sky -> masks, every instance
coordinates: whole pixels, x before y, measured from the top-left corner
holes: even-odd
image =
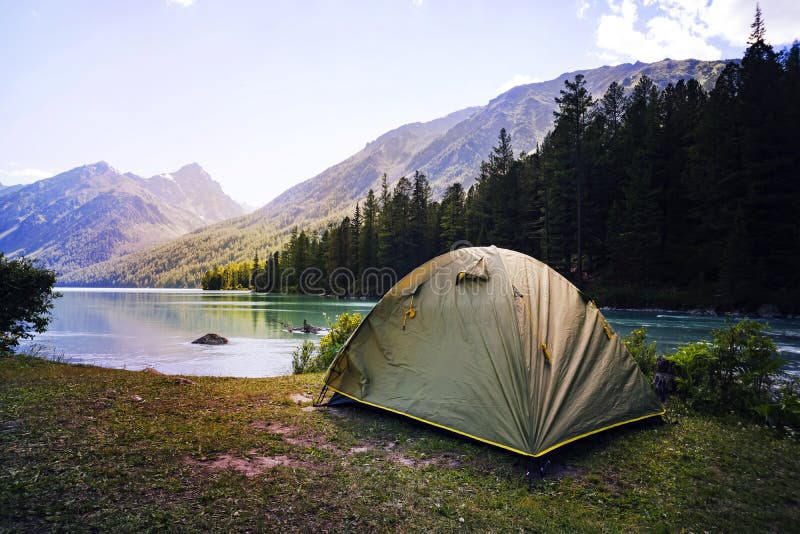
[[[515,85],[548,80],[568,71],[639,60],[649,62],[667,58],[725,59],[742,57],[756,3],[742,0],[568,0],[560,1],[444,0],[286,1],[192,0],[68,1],[0,0],[0,184],[27,183],[103,159],[121,171],[147,176],[176,170],[188,162],[199,162],[234,199],[258,207],[294,185],[349,157],[381,134],[406,123],[430,120],[469,106],[480,105]],[[761,0],[768,41],[779,49],[800,37],[800,0]]]

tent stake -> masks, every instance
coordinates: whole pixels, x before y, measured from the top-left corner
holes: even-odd
[[[328,387],[327,384],[324,384],[316,400],[313,404],[314,407],[319,407],[323,406],[323,401],[327,392]]]
[[[551,462],[548,456],[547,456],[537,458],[538,464],[538,468],[539,474],[541,479],[544,479],[548,468]]]

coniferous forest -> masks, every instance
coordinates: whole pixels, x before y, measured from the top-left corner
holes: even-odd
[[[513,141],[503,129],[472,187],[452,183],[437,202],[423,173],[401,178],[390,189],[385,175],[380,191],[371,191],[350,216],[321,230],[294,230],[285,248],[247,262],[212,268],[203,278],[203,289],[248,288],[375,296],[390,288],[380,269],[391,269],[400,277],[425,261],[460,244],[493,245],[521,251],[551,265],[604,306],[710,307],[720,310],[752,310],[769,303],[785,314],[800,311],[797,301],[800,270],[800,46],[777,52],[766,42],[763,22],[758,11],[743,59],[728,64],[708,94],[694,79],[660,88],[643,76],[629,93],[615,83],[597,100],[588,93],[581,75],[564,83],[553,129],[531,154],[514,154]]]

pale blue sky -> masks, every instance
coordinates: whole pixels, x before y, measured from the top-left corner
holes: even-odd
[[[24,183],[102,158],[119,169],[147,176],[176,169],[186,162],[197,161],[235,198],[259,206],[291,186],[348,157],[377,136],[404,123],[428,120],[468,106],[481,105],[514,84],[550,79],[565,71],[636,60],[653,61],[667,57],[713,59],[741,56],[755,4],[744,0],[578,0],[561,2],[408,0],[255,2],[202,0],[74,1],[0,0],[0,183]],[[765,0],[761,2],[771,43],[791,43],[800,28],[800,3],[795,0]]]

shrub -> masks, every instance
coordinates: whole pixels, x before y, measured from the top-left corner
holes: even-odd
[[[677,392],[690,406],[717,412],[733,411],[745,416],[759,415],[769,424],[783,430],[800,429],[800,388],[796,380],[781,372],[784,361],[780,356],[773,340],[765,333],[768,325],[750,320],[743,321],[712,332],[712,342],[700,342],[682,346],[673,354],[666,357],[677,369]]]
[[[332,362],[347,340],[361,322],[361,316],[357,313],[345,313],[340,314],[331,324],[329,322],[330,332],[322,337],[319,344],[319,357],[321,370],[325,370]]]
[[[293,374],[301,374],[308,371],[306,370],[316,358],[315,354],[317,349],[315,344],[309,340],[305,340],[299,347],[294,350],[292,360]]]
[[[17,346],[20,338],[32,338],[34,334],[44,332],[51,319],[49,312],[53,306],[53,300],[61,295],[52,291],[56,278],[55,272],[39,267],[34,260],[23,258],[8,261],[0,252],[0,351],[10,350]]]
[[[800,380],[796,377],[787,377],[783,385],[774,391],[774,397],[772,401],[755,406],[755,410],[767,424],[795,438],[800,437]]]
[[[655,371],[656,357],[656,342],[654,341],[648,345],[646,342],[647,333],[645,328],[642,328],[634,330],[622,340],[629,353],[634,359],[644,374],[651,380]]]
[[[714,364],[713,345],[706,341],[686,344],[678,348],[675,354],[667,355],[666,359],[673,364],[678,373],[676,377],[676,389],[677,393],[696,407],[703,405],[713,406],[719,403],[718,394],[711,378],[713,373]]]
[[[333,322],[329,322],[330,331],[321,338],[318,346],[310,341],[306,341],[293,352],[293,373],[298,374],[325,371],[330,365],[347,340],[361,322],[361,316],[357,313],[345,313],[337,316]]]
[[[727,328],[713,331],[714,353],[717,364],[715,371],[723,402],[731,403],[745,400],[749,407],[769,394],[773,382],[785,362],[780,356],[774,342],[765,332],[769,325],[750,320],[744,320]]]

